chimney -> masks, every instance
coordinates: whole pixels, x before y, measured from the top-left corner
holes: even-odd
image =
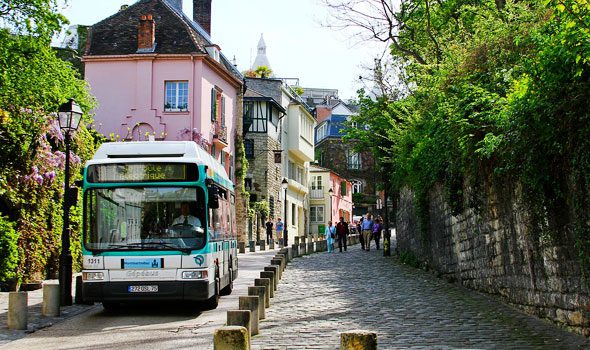
[[[154,45],[155,39],[155,22],[151,14],[146,15],[142,15],[140,18],[140,22],[138,30],[138,51],[141,50],[152,49]]]
[[[193,20],[199,24],[210,36],[211,33],[211,4],[212,0],[193,0]]]

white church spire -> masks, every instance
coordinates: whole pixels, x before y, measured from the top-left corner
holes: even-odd
[[[261,66],[265,66],[270,69],[270,64],[266,55],[266,46],[265,42],[263,38],[263,34],[261,34],[260,40],[259,40],[257,48],[257,55],[251,68],[253,70]]]

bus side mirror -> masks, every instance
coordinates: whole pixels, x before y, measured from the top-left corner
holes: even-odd
[[[219,197],[218,190],[216,186],[210,186],[208,189],[208,196],[209,208],[214,209],[218,209],[219,207]]]

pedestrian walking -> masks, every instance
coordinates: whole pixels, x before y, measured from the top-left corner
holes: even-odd
[[[365,243],[363,235],[361,225],[362,227],[363,218],[361,217],[357,222],[356,226],[356,230],[359,236],[359,240],[361,245],[362,250],[365,250]]]
[[[267,245],[270,245],[271,241],[273,241],[273,229],[274,225],[272,220],[273,219],[269,217],[268,220],[265,225],[266,227],[266,235]]]
[[[284,225],[280,218],[278,218],[276,223],[275,226],[276,233],[277,239],[280,242],[284,241],[283,240],[283,234],[282,234],[284,227]],[[287,246],[287,242],[283,242],[283,246]]]
[[[364,242],[365,240],[365,249],[366,251],[370,251],[370,246],[373,227],[373,222],[372,217],[370,213],[366,213],[366,217],[362,222],[361,226]]]
[[[325,230],[325,234],[327,243],[327,248],[329,253],[332,253],[334,249],[334,243],[336,236],[336,227],[333,226],[331,221],[329,221],[327,226]]]
[[[381,237],[381,232],[383,228],[382,224],[381,223],[381,218],[376,218],[374,223],[373,226],[373,232],[372,234],[375,241],[377,251],[379,249],[379,245]]]
[[[336,226],[336,232],[338,241],[339,251],[342,252],[342,248],[344,247],[344,251],[347,251],[347,237],[349,233],[349,229],[348,224],[349,223],[345,222],[343,217],[340,217],[340,220]]]

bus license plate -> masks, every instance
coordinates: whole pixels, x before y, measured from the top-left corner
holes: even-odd
[[[133,293],[152,292],[158,292],[158,285],[142,285],[140,286],[128,286],[128,292]]]

